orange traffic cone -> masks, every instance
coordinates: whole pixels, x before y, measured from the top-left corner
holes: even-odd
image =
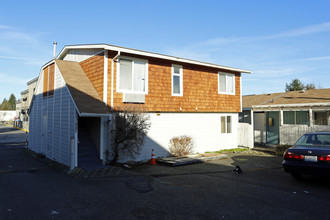
[[[154,151],[154,149],[152,149],[151,159],[150,164],[152,165],[156,165],[157,164],[156,161]]]

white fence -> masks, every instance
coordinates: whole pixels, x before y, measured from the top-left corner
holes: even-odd
[[[252,148],[254,147],[254,143],[253,136],[254,138],[253,131],[253,126],[247,123],[238,123],[238,136],[237,134],[238,140],[238,145],[241,146]]]
[[[14,121],[14,119],[16,116],[16,111],[0,111],[0,121]]]
[[[328,125],[316,125],[312,126],[302,125],[282,125],[280,128],[280,144],[286,144],[293,145],[298,139],[300,137],[304,134],[308,132],[319,131],[330,131],[330,126]]]

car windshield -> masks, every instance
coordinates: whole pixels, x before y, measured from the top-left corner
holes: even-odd
[[[330,134],[305,134],[297,141],[296,145],[305,146],[321,146],[330,147]]]

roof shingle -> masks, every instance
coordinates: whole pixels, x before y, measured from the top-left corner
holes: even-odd
[[[80,115],[88,114],[92,114],[101,115],[110,114],[105,104],[90,81],[81,67],[79,63],[70,61],[59,60],[55,60],[56,63],[64,79],[74,101],[78,109]]]

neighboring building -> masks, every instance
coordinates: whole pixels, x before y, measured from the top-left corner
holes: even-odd
[[[15,118],[14,120],[19,119],[20,119],[21,111],[21,101],[19,98],[16,102]]]
[[[134,159],[138,161],[150,159],[153,148],[157,157],[169,155],[168,145],[171,138],[181,135],[190,135],[194,140],[197,152],[213,151],[228,148],[234,148],[238,146],[237,138],[238,114],[241,110],[241,73],[250,73],[250,71],[192,60],[109,45],[77,45],[75,46],[65,46],[56,59],[49,62],[42,67],[30,111],[30,125],[29,148],[59,162],[73,167],[82,166],[87,154],[84,149],[88,148],[86,143],[92,143],[99,159],[106,161],[106,152],[112,152],[110,129],[113,123],[111,111],[124,108],[128,105],[140,105],[150,114],[151,126],[140,154]],[[121,158],[122,162],[133,158]]]
[[[20,102],[16,104],[16,110],[18,113],[17,115],[21,122],[20,123],[21,127],[26,130],[29,130],[29,118],[28,113],[31,101],[32,101],[33,96],[38,79],[38,77],[37,77],[27,82],[27,89],[21,92],[21,97]]]
[[[253,124],[254,130],[254,142],[269,145],[286,144],[293,145],[301,135],[307,132],[314,131],[330,131],[330,118],[329,114],[330,110],[330,89],[314,89],[316,90],[297,91],[278,93],[243,96],[243,111],[240,115],[240,122],[249,122]]]
[[[0,110],[0,121],[3,122],[14,121],[16,116],[16,111],[14,110]]]

